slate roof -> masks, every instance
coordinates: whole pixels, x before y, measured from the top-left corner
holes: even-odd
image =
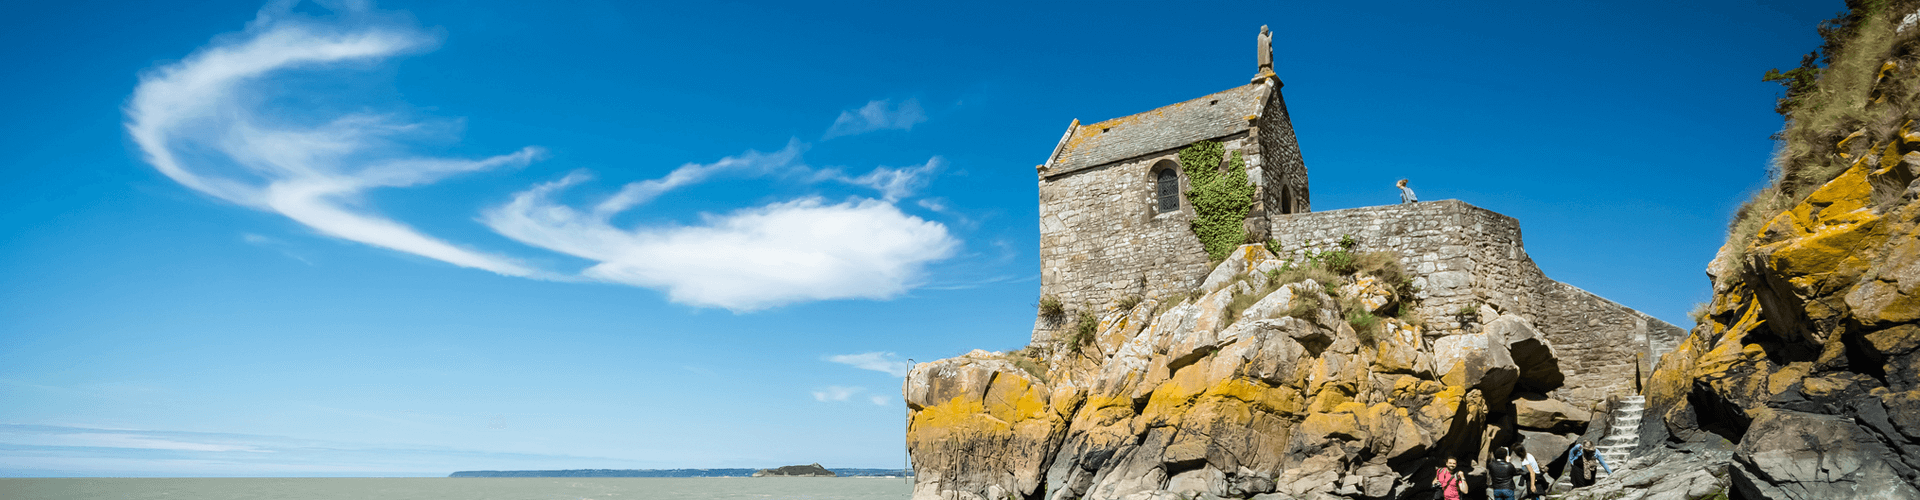
[[[1246,117],[1255,113],[1263,93],[1261,84],[1249,84],[1146,112],[1081,126],[1061,145],[1048,174],[1055,175],[1175,148],[1248,130],[1250,122]]]

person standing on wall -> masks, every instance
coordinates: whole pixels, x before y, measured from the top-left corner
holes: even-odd
[[[1461,500],[1467,493],[1467,489],[1464,483],[1464,475],[1459,471],[1457,458],[1448,457],[1443,468],[1436,470],[1433,486],[1439,488],[1435,500]]]
[[[1518,469],[1508,461],[1508,451],[1504,448],[1495,448],[1493,451],[1494,459],[1488,466],[1490,498],[1494,500],[1516,500],[1514,485],[1515,476]]]
[[[1407,187],[1408,181],[1407,179],[1401,179],[1395,184],[1401,192],[1401,204],[1416,203],[1418,202],[1416,195],[1411,189]]]

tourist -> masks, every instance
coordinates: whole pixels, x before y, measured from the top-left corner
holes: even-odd
[[[1569,462],[1574,487],[1583,487],[1592,485],[1599,470],[1605,470],[1608,474],[1612,474],[1610,467],[1601,456],[1597,453],[1597,449],[1591,441],[1587,440],[1572,447],[1569,451]]]
[[[1540,472],[1540,468],[1536,459],[1519,444],[1515,444],[1511,448],[1514,458],[1524,457],[1519,465],[1524,472],[1526,485],[1521,494],[1522,498],[1532,499],[1543,498],[1546,490],[1545,479]]]
[[[1496,447],[1493,451],[1494,459],[1488,466],[1489,482],[1488,486],[1492,500],[1516,500],[1514,481],[1517,468],[1508,461],[1508,450]]]
[[[1464,483],[1464,475],[1459,471],[1457,458],[1448,457],[1445,462],[1446,467],[1436,470],[1433,486],[1440,488],[1440,500],[1459,500],[1466,495],[1467,489]]]
[[[1417,203],[1418,201],[1413,191],[1407,187],[1408,181],[1407,179],[1401,179],[1396,184],[1401,192],[1401,203],[1405,204],[1410,203]]]

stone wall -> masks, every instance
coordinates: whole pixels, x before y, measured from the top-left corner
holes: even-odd
[[[1090,168],[1042,176],[1039,184],[1041,228],[1042,296],[1053,296],[1070,308],[1108,306],[1127,296],[1169,296],[1192,289],[1205,274],[1207,261],[1199,241],[1191,233],[1192,208],[1184,194],[1189,187],[1184,165],[1181,169],[1182,208],[1178,213],[1157,213],[1154,207],[1153,166],[1164,160],[1177,162],[1177,153],[1184,145]],[[1247,220],[1248,232],[1257,240],[1268,236],[1268,215],[1311,210],[1307,173],[1276,78],[1253,87],[1262,91],[1249,129],[1211,140],[1222,141],[1229,155],[1237,151],[1244,155],[1250,182],[1256,187],[1255,204]],[[1291,187],[1292,209],[1283,209],[1282,187]]]
[[[1183,194],[1180,211],[1156,213],[1153,166],[1162,160],[1177,162],[1177,148],[1039,180],[1041,294],[1059,299],[1066,308],[1099,310],[1128,296],[1169,297],[1195,288],[1208,271],[1208,256],[1189,226],[1195,214]],[[1250,166],[1260,163],[1260,154],[1244,132],[1221,138],[1227,152],[1243,151]],[[1187,177],[1181,172],[1181,192],[1188,190]]]
[[[1255,217],[1273,214],[1302,213],[1311,211],[1308,175],[1276,77],[1269,84],[1274,86],[1257,112],[1253,133],[1258,139],[1258,144],[1267,161],[1257,176],[1250,170],[1250,176],[1263,186],[1260,200],[1263,211]],[[1282,206],[1282,192],[1288,188],[1292,189],[1292,208]]]
[[[1684,335],[1684,330],[1574,287],[1547,278],[1525,253],[1518,220],[1455,200],[1433,202],[1369,207],[1290,215],[1269,215],[1272,236],[1279,244],[1280,254],[1304,261],[1305,252],[1335,250],[1342,236],[1351,236],[1357,243],[1356,251],[1396,251],[1410,274],[1421,303],[1417,310],[1432,334],[1449,334],[1475,329],[1478,314],[1462,315],[1483,305],[1530,319],[1547,336],[1568,375],[1566,385],[1552,395],[1584,407],[1600,400],[1608,394],[1636,390],[1636,377],[1650,373],[1650,361]]]

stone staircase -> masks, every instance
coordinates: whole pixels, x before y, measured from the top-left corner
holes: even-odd
[[[1625,463],[1633,449],[1638,446],[1638,429],[1643,417],[1645,396],[1635,395],[1620,400],[1620,406],[1613,411],[1613,418],[1608,433],[1597,446],[1599,454],[1603,457],[1607,465],[1618,471]],[[1607,474],[1602,470],[1601,475]]]

